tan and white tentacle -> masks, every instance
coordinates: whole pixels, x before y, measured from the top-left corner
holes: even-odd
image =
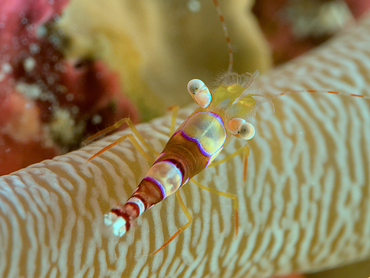
[[[313,271],[345,264],[370,257],[370,123],[370,104],[364,100],[326,95],[299,94],[274,99],[276,114],[272,113],[269,105],[263,105],[255,120],[256,135],[250,142],[251,154],[249,158],[247,182],[242,182],[243,163],[239,157],[214,168],[208,169],[197,178],[200,182],[216,189],[238,194],[240,223],[238,239],[234,240],[233,208],[231,202],[190,185],[182,188],[186,202],[194,218],[193,223],[175,242],[153,258],[147,256],[155,247],[157,241],[162,242],[187,221],[173,198],[168,198],[146,213],[138,228],[134,229],[122,239],[112,236],[103,223],[103,216],[111,207],[115,200],[125,200],[148,170],[148,163],[134,149],[129,142],[124,142],[85,165],[85,160],[92,154],[125,132],[108,137],[80,150],[49,160],[0,178],[0,277],[235,277],[263,277],[276,274]],[[287,90],[308,89],[328,89],[342,92],[369,95],[370,81],[370,17],[358,26],[349,30],[320,49],[260,78],[260,90],[272,94]],[[139,125],[137,130],[159,151],[167,139],[170,122],[169,117],[154,120],[149,124]],[[220,156],[230,153],[241,147],[243,143],[235,140],[228,145]],[[179,112],[178,124],[192,111],[193,107]]]

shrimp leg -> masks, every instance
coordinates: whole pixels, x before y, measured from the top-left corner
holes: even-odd
[[[170,134],[168,135],[172,136],[175,131],[175,124],[179,108],[179,106],[178,105],[174,105],[170,107],[169,106],[168,111],[172,111],[172,117],[171,119]]]
[[[192,178],[192,179],[189,180],[192,182],[200,188],[215,194],[228,198],[233,200],[233,205],[235,213],[235,222],[236,228],[235,226],[236,238],[238,235],[238,227],[239,223],[238,216],[238,212],[239,202],[236,194],[229,193],[225,192],[219,191],[215,189],[204,186],[197,181]]]
[[[150,152],[156,156],[160,153],[153,149],[145,140],[138,131],[135,126],[129,118],[125,118],[118,121],[111,126],[104,129],[89,137],[82,142],[82,145],[86,145],[92,141],[109,132],[117,128],[126,123],[139,140]],[[153,159],[148,157],[149,155],[143,150],[134,137],[124,135],[111,144],[104,148],[100,151],[92,156],[86,161],[89,161],[102,153],[118,144],[128,137],[135,147],[149,163],[153,162]],[[167,109],[172,110],[173,114],[172,115],[170,131],[170,135],[174,134],[175,128],[175,124],[179,108],[178,104],[172,106]],[[135,139],[135,144],[134,142]]]
[[[143,149],[135,138],[132,134],[127,134],[123,136],[122,136],[113,142],[96,153],[88,159],[86,160],[86,164],[87,163],[94,158],[98,156],[111,148],[117,145],[123,141],[127,138],[131,141],[136,150],[146,159],[150,166],[154,161],[154,159]]]
[[[243,176],[243,180],[246,181],[247,168],[249,153],[250,155],[250,149],[246,144],[245,146],[240,148],[236,151],[234,153],[230,154],[224,158],[216,162],[212,162],[208,167],[214,167],[219,165],[227,161],[244,152],[244,167]]]
[[[182,232],[186,230],[190,225],[192,222],[192,217],[190,213],[186,207],[181,197],[180,192],[178,189],[175,194],[180,204],[180,206],[181,208],[188,220],[188,222],[184,225],[174,234],[161,246],[158,250],[151,254],[151,256],[153,256],[163,249],[165,247],[173,240]]]
[[[150,146],[141,135],[138,131],[135,126],[129,118],[125,118],[118,121],[111,126],[104,129],[89,137],[81,143],[84,145],[86,145],[92,141],[109,132],[117,128],[126,123],[131,130],[136,136],[138,139],[145,147],[149,152],[157,156],[159,153]],[[108,146],[112,147],[116,145],[111,146],[112,144]],[[105,149],[108,150],[109,148]]]

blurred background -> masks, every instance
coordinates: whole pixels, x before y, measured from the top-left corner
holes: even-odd
[[[0,5],[0,175],[7,174],[48,158],[79,148],[82,140],[124,117],[130,117],[134,123],[144,122],[166,113],[167,107],[176,104],[183,106],[193,102],[185,87],[190,79],[199,78],[211,87],[216,76],[227,70],[228,62],[227,46],[218,15],[211,0],[103,0],[1,0]],[[237,0],[220,2],[234,52],[234,70],[240,73],[258,71],[263,73],[290,60],[316,47],[356,22],[370,7],[370,1],[358,0]],[[368,277],[370,273],[370,261],[338,269],[304,276],[310,278],[333,277]]]

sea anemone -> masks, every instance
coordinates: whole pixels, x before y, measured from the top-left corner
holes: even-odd
[[[146,173],[149,166],[128,141],[124,142],[85,164],[86,158],[129,131],[120,132],[81,149],[29,167],[0,178],[0,218],[1,226],[0,275],[6,277],[48,277],[52,276],[75,277],[81,276],[102,277],[259,277],[316,271],[364,259],[370,257],[370,149],[368,144],[370,136],[370,103],[366,100],[333,95],[300,94],[295,96],[284,96],[274,100],[275,115],[267,103],[258,112],[254,123],[257,130],[256,136],[250,142],[251,153],[248,166],[247,181],[243,182],[242,158],[236,158],[215,168],[207,169],[195,178],[202,184],[239,195],[240,235],[234,240],[234,221],[231,201],[188,184],[180,190],[194,219],[192,226],[166,248],[152,258],[148,256],[182,225],[186,220],[174,198],[169,197],[142,216],[136,227],[123,238],[116,238],[103,224],[103,214],[109,211],[116,200],[125,201]],[[369,96],[370,78],[370,54],[369,50],[370,18],[365,18],[362,22],[320,48],[269,73],[261,76],[258,84],[261,92],[269,94],[298,89],[326,89]],[[161,150],[168,137],[170,116],[137,126],[145,138],[156,150]],[[230,154],[243,145],[240,141],[235,140],[227,146],[220,156]],[[194,107],[180,110],[177,125],[188,116]]]

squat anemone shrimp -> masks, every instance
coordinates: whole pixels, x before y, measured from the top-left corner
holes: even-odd
[[[30,167],[0,178],[1,192],[2,245],[0,271],[3,276],[30,276],[45,277],[56,275],[76,277],[81,275],[94,276],[137,277],[141,276],[182,277],[187,275],[194,277],[265,277],[296,272],[317,271],[369,258],[369,215],[370,209],[369,183],[369,145],[370,107],[367,101],[327,94],[300,94],[273,100],[276,114],[265,113],[269,104],[261,105],[255,121],[256,135],[249,143],[252,151],[249,157],[247,183],[242,185],[243,163],[239,157],[201,172],[197,177],[200,182],[215,189],[236,192],[239,200],[239,237],[234,241],[234,222],[232,206],[228,201],[192,186],[185,186],[181,191],[194,219],[190,227],[162,252],[150,259],[146,255],[159,247],[165,239],[174,233],[185,219],[179,206],[175,206],[175,198],[168,198],[140,219],[140,227],[132,230],[122,239],[113,236],[103,225],[103,214],[110,209],[115,200],[122,200],[129,196],[148,168],[147,163],[127,141],[94,159],[87,168],[84,161],[95,152],[128,132],[127,130],[105,138],[82,149]],[[369,52],[370,20],[366,19],[322,48],[260,77],[258,81],[260,90],[269,94],[301,88],[328,88],[346,93],[367,94],[369,86]],[[171,120],[167,118],[154,119],[151,123],[135,126],[151,146],[160,149],[167,137]],[[240,148],[240,140],[234,140],[219,154],[222,158]],[[192,107],[179,110],[176,126],[194,111]],[[360,277],[357,272],[350,272],[353,277]]]
[[[174,234],[156,251],[152,255],[156,254],[166,246],[182,232],[190,226],[192,218],[182,199],[178,190],[190,180],[199,187],[206,190],[233,200],[236,226],[235,230],[238,237],[238,199],[236,195],[209,188],[194,180],[193,177],[208,167],[219,165],[242,153],[244,154],[244,182],[247,175],[247,161],[250,151],[247,144],[218,162],[212,162],[228,143],[233,136],[246,140],[252,139],[255,134],[255,128],[250,122],[256,112],[257,107],[264,103],[285,95],[303,93],[335,94],[348,96],[334,91],[312,90],[289,91],[269,96],[260,95],[254,85],[255,78],[259,75],[257,70],[253,75],[248,73],[241,75],[233,72],[233,53],[227,28],[217,0],[213,0],[221,22],[229,51],[229,67],[227,72],[218,78],[219,83],[216,90],[212,93],[202,80],[196,79],[191,80],[187,86],[188,91],[194,100],[200,107],[191,114],[176,130],[174,125],[179,106],[172,107],[173,113],[170,134],[171,136],[163,151],[159,153],[146,143],[129,118],[125,118],[108,128],[87,139],[87,143],[125,123],[126,122],[137,138],[130,134],[124,135],[89,158],[87,162],[128,138],[141,155],[152,165],[148,173],[131,196],[127,201],[112,208],[111,212],[105,215],[105,225],[112,226],[114,235],[121,237],[128,231],[141,214],[170,195],[175,193],[188,222],[184,225]],[[370,99],[362,95],[356,94],[350,94],[349,96]],[[144,145],[148,152],[141,147],[140,142]]]

